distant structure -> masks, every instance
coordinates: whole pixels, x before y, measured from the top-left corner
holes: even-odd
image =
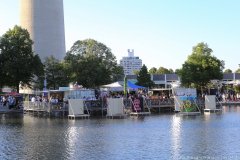
[[[124,74],[127,75],[133,75],[134,73],[134,71],[139,71],[142,67],[142,60],[137,57],[134,56],[134,50],[132,49],[133,50],[128,49],[128,57],[123,57],[120,61],[120,66],[122,66],[124,70]]]
[[[31,39],[34,41],[33,49],[35,53],[39,55],[42,60],[51,55],[60,60],[64,57],[66,53],[65,44],[65,36],[64,21],[63,0],[21,0],[20,19],[20,23],[21,27],[27,29],[30,34]]]

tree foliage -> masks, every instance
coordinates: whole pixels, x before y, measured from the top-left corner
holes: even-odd
[[[149,70],[149,74],[156,74],[157,72],[157,68],[153,67]]]
[[[0,80],[1,86],[6,85],[10,87],[15,88],[18,92],[19,90],[19,85],[26,86],[31,86],[31,82],[33,82],[35,77],[40,75],[43,74],[43,67],[40,59],[38,55],[34,55],[32,49],[33,42],[30,38],[30,36],[27,30],[22,28],[18,26],[16,26],[12,29],[11,29],[4,34],[0,39],[0,68],[1,66],[0,72],[1,76],[0,76],[2,80],[1,81]]]
[[[153,67],[149,70],[149,74],[170,74],[175,72],[171,69],[168,69],[163,67],[159,67],[158,69],[154,67]]]
[[[235,73],[240,73],[240,68],[236,70]]]
[[[112,80],[113,82],[118,81],[119,81],[119,80],[124,78],[124,70],[122,66],[118,65],[117,66],[113,68],[112,73]]]
[[[61,62],[57,59],[52,56],[46,58],[44,64],[46,80],[47,80],[47,88],[53,89],[57,89],[62,86],[68,86],[69,82],[69,79],[67,75],[67,71],[65,67],[63,62]]]
[[[133,70],[133,74],[136,75],[140,74],[139,73],[139,70]]]
[[[144,65],[143,65],[137,76],[137,83],[135,84],[142,86],[150,88],[154,85],[154,83],[151,79],[151,77],[149,73],[148,74],[148,70],[146,66]]]
[[[82,85],[87,88],[95,88],[101,85],[106,84],[112,82],[118,78],[119,77],[123,76],[123,69],[117,65],[116,57],[112,54],[111,50],[105,45],[92,39],[89,39],[81,41],[76,41],[69,51],[68,51],[66,56],[65,59],[65,63],[67,63],[69,74],[69,76],[72,82],[77,82],[77,83]]]
[[[217,80],[222,79],[223,75],[222,71],[224,67],[224,63],[211,54],[213,52],[211,48],[209,48],[207,44],[202,42],[193,47],[192,54],[188,56],[188,58],[182,66],[181,70],[179,72],[181,79],[182,84],[187,87],[192,86],[193,86],[199,89],[206,86],[210,81],[210,80],[219,79]]]
[[[231,69],[228,69],[224,70],[224,73],[232,73],[232,70]]]
[[[155,72],[158,74],[167,74],[174,73],[172,69],[168,69],[163,67],[159,67],[159,69]]]

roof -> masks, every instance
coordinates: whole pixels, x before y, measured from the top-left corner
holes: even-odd
[[[166,74],[166,80],[169,81],[178,81],[179,80],[179,76],[176,74]]]
[[[153,77],[153,81],[165,81],[165,75],[163,74],[154,74]]]

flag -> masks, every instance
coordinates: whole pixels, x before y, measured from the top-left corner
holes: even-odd
[[[127,79],[125,75],[124,80],[124,95],[127,96]]]

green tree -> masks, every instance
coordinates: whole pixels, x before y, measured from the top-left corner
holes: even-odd
[[[233,88],[236,93],[240,93],[240,85],[234,85]]]
[[[181,69],[176,69],[174,73],[179,74],[180,70]]]
[[[46,79],[47,81],[47,88],[53,89],[57,89],[62,86],[68,86],[68,85],[70,82],[70,80],[67,75],[67,71],[64,66],[64,63],[60,61],[52,56],[46,58],[44,63]]]
[[[168,69],[163,67],[159,67],[158,71],[157,69],[157,74],[167,74],[174,73],[172,69]]]
[[[149,74],[156,74],[157,70],[157,68],[153,67],[149,70]]]
[[[92,39],[88,39],[86,40],[80,41],[76,41],[67,54],[65,58],[65,62],[68,63],[70,75],[69,75],[71,79],[73,82],[77,82],[85,87],[90,88],[95,88],[101,85],[112,82],[118,77],[122,75],[123,77],[123,73],[117,64],[116,58],[108,47],[102,43],[96,41]],[[119,72],[116,74],[117,69]]]
[[[6,79],[5,75],[3,67],[4,67],[4,59],[2,54],[1,53],[1,49],[0,51],[0,78],[1,76],[0,81],[0,89],[4,86],[6,82],[5,77]]]
[[[173,69],[169,68],[171,69],[167,69],[169,70],[169,74],[170,74],[174,73]]]
[[[223,72],[226,73],[232,73],[232,70],[231,69],[227,69]]]
[[[134,70],[133,73],[134,75],[138,75],[139,74],[139,70]]]
[[[146,66],[144,65],[143,65],[137,76],[137,83],[135,84],[142,86],[150,88],[154,86],[154,82],[151,80],[151,76],[148,72],[148,70]]]
[[[240,68],[236,70],[235,73],[240,73]]]
[[[223,75],[223,71],[224,66],[223,62],[212,55],[210,54],[213,52],[211,48],[209,48],[207,44],[202,42],[193,47],[192,54],[188,56],[188,58],[182,66],[180,73],[181,81],[183,85],[188,87],[191,86],[195,87],[199,89],[203,89],[210,81],[211,80],[216,80],[222,79]]]
[[[27,30],[22,28],[18,26],[14,26],[14,28],[6,32],[0,39],[0,50],[1,58],[0,62],[1,68],[1,80],[3,77],[3,81],[1,81],[1,85],[6,85],[10,87],[15,88],[19,93],[19,85],[26,86],[31,86],[33,81],[39,76],[44,73],[43,72],[43,67],[40,59],[38,55],[34,55],[32,49],[33,42],[30,38],[30,36]]]
[[[122,66],[118,65],[116,65],[113,69],[112,74],[112,78],[114,82],[117,81],[118,81],[124,78],[124,70]]]

